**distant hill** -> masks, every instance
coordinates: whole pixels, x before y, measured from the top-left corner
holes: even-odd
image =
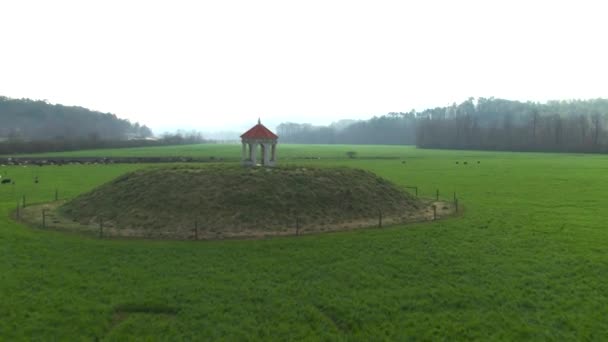
[[[128,120],[119,118],[113,114],[94,111],[81,107],[49,104],[45,101],[26,99],[14,99],[0,96],[0,141],[73,140],[81,139],[94,140],[125,140],[131,138],[144,138],[152,136],[151,130],[147,127],[138,123],[132,123]]]

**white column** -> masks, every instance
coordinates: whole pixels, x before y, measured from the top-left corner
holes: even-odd
[[[271,160],[274,162],[276,162],[276,143],[273,143],[272,146],[272,151]]]
[[[250,144],[250,153],[252,165],[255,166],[256,164],[257,145],[258,144],[253,143],[254,144]]]
[[[267,166],[270,164],[270,147],[268,143],[265,143],[263,146],[263,155],[264,165]]]
[[[245,142],[242,142],[242,161],[246,161],[247,159],[247,146]]]

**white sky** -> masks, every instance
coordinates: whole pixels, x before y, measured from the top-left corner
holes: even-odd
[[[205,130],[240,130],[253,125],[259,116],[271,127],[284,121],[324,124],[343,118],[367,118],[393,111],[406,111],[460,102],[471,96],[540,101],[562,99],[608,97],[608,6],[601,1],[466,1],[309,1],[172,1],[0,0],[0,95],[19,98],[25,97],[115,113],[120,117],[147,124],[157,132],[165,129],[190,128]]]

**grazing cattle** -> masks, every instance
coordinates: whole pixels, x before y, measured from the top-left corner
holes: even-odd
[[[465,165],[467,165],[469,163],[465,161],[465,162],[462,163]]]
[[[6,184],[11,183],[11,179],[7,178],[1,180],[1,184]]]

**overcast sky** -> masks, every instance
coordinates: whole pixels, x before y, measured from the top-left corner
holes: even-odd
[[[284,121],[326,124],[344,118],[367,118],[393,111],[406,111],[460,102],[471,96],[540,101],[559,99],[608,97],[608,6],[601,1],[377,1],[175,1],[0,0],[0,95],[19,98],[45,99],[52,103],[83,106],[147,124],[156,131],[181,127],[206,130],[240,130],[254,124],[259,116],[271,127]]]

